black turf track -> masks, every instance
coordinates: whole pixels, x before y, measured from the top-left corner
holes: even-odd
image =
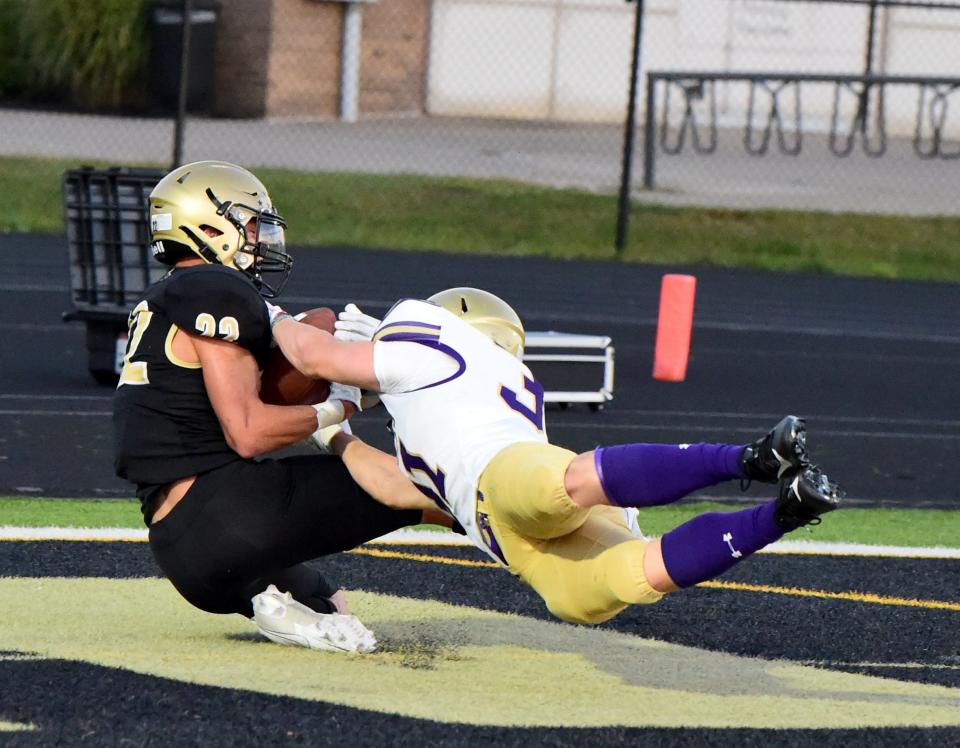
[[[611,335],[616,351],[616,396],[601,415],[582,406],[548,412],[551,440],[579,451],[603,443],[724,441],[742,443],[757,437],[788,411],[807,416],[813,455],[848,491],[850,504],[958,507],[955,460],[960,451],[960,286],[697,267],[674,267],[332,248],[295,251],[295,270],[282,301],[292,310],[357,301],[378,315],[400,296],[423,296],[450,285],[478,285],[499,293],[516,305],[528,328]],[[7,259],[0,282],[0,304],[0,493],[64,496],[130,496],[130,490],[111,471],[110,389],[97,386],[88,376],[83,325],[61,322],[61,313],[71,307],[66,242],[60,237],[0,234],[0,252]],[[660,278],[664,272],[694,273],[698,279],[694,334],[687,380],[682,384],[656,382],[650,378]],[[358,418],[357,431],[380,446],[389,446],[382,410]],[[703,492],[712,497],[740,497],[729,484]],[[764,494],[760,486],[749,493],[750,501]]]
[[[617,398],[603,413],[551,410],[548,419],[552,439],[579,451],[601,443],[636,441],[748,441],[787,411],[807,415],[813,454],[847,487],[852,504],[957,507],[955,458],[960,448],[960,312],[956,285],[892,282],[705,268],[677,268],[334,249],[298,253],[297,268],[284,301],[292,310],[356,301],[379,314],[398,296],[422,296],[453,284],[485,286],[513,301],[530,328],[612,335],[617,351]],[[185,684],[80,663],[0,658],[0,719],[37,723],[40,734],[0,734],[0,744],[435,745],[960,745],[960,730],[777,731],[703,730],[533,730],[456,727],[292,699]],[[131,493],[110,471],[109,392],[87,377],[82,325],[61,323],[60,313],[70,308],[64,241],[57,237],[0,235],[0,252],[18,261],[5,263],[0,326],[0,494],[127,497]],[[734,653],[822,663],[824,667],[858,670],[857,662],[960,664],[956,613],[699,588],[623,614],[606,626],[662,640]],[[724,577],[748,582],[950,601],[960,600],[960,561],[759,556]],[[344,586],[485,607],[547,619],[549,615],[531,591],[496,571],[344,554],[321,563]],[[0,543],[0,576],[154,576],[158,573],[143,543]],[[677,270],[698,275],[696,324],[688,380],[682,384],[662,384],[649,379],[660,276]],[[859,668],[874,675],[958,686],[957,669]],[[381,412],[362,416],[357,431],[381,446],[388,446]],[[704,492],[709,496],[752,501],[762,495],[762,486],[743,496],[725,486]],[[474,551],[444,548],[434,553],[473,556]]]

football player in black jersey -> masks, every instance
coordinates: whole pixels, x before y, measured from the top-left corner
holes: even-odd
[[[421,521],[421,511],[404,508],[419,503],[420,495],[392,463],[357,486],[339,458],[323,454],[256,460],[258,456],[295,443],[354,412],[360,391],[334,384],[328,402],[315,406],[277,406],[264,404],[259,397],[260,373],[271,345],[271,326],[263,299],[278,296],[293,265],[284,245],[284,221],[277,213],[263,184],[251,172],[232,164],[208,161],[179,166],[159,182],[149,197],[153,257],[172,267],[165,277],[150,287],[130,314],[128,344],[113,404],[116,474],[136,485],[156,562],[185,599],[205,612],[253,615],[262,632],[278,641],[331,649],[370,649],[363,628],[348,612],[342,595],[305,561],[352,548],[392,530]],[[390,504],[390,509],[372,498],[364,488]],[[345,621],[339,632],[327,624]]]

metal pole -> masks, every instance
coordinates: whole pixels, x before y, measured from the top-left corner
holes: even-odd
[[[870,6],[868,26],[868,33],[866,49],[865,70],[865,75],[871,75],[873,71],[874,61],[875,39],[875,33],[878,9],[878,0],[870,0]]]
[[[644,189],[653,189],[655,178],[655,89],[656,79],[648,74],[646,88],[646,106],[644,132]]]
[[[871,76],[873,72],[874,61],[875,39],[876,20],[878,8],[878,0],[870,0],[870,5],[865,58],[864,76]],[[860,122],[861,132],[866,134],[868,126],[870,83],[865,83],[861,96],[860,107]]]
[[[180,75],[177,110],[175,122],[173,160],[171,168],[178,166],[182,163],[183,144],[187,99],[189,84],[189,66],[190,36],[192,12],[192,0],[183,0],[183,20],[181,46]]]
[[[359,77],[360,61],[360,41],[362,26],[362,3],[349,0],[345,3],[342,34],[340,112],[341,120],[348,122],[355,122],[358,116]]]
[[[629,216],[631,175],[635,136],[636,104],[638,81],[641,53],[642,25],[644,10],[644,0],[633,0],[636,3],[630,83],[622,160],[621,183],[619,196],[615,243],[616,254],[621,253],[625,245]]]

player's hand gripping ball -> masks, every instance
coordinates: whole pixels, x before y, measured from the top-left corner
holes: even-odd
[[[330,383],[325,380],[308,378],[293,367],[283,354],[279,347],[274,347],[271,352],[262,374],[260,396],[263,402],[275,405],[311,405],[325,401],[329,395]],[[300,321],[333,334],[337,317],[334,311],[326,306],[306,311],[297,317]]]

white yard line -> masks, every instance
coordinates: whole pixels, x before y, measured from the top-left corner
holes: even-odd
[[[759,552],[764,553],[919,558],[960,559],[960,548],[930,547],[910,547],[827,542],[785,540],[773,544]],[[93,529],[58,527],[0,527],[0,541],[36,541],[55,540],[86,541],[147,542],[147,530],[132,528],[97,528]],[[462,546],[473,545],[466,537],[449,532],[407,529],[401,529],[377,539],[373,543]]]

